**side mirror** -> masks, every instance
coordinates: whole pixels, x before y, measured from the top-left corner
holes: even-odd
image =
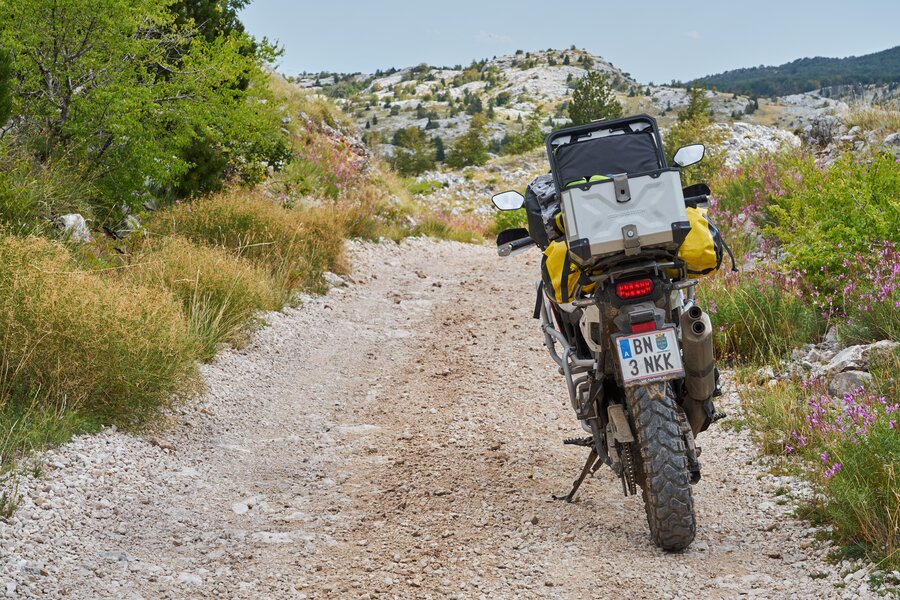
[[[513,191],[506,191],[492,197],[492,202],[497,209],[506,211],[509,210],[516,210],[522,208],[524,205],[524,197],[519,192]]]
[[[705,154],[705,146],[702,144],[695,144],[681,147],[675,154],[673,160],[674,163],[683,168],[697,163],[701,161]]]

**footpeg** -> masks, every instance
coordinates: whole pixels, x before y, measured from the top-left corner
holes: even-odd
[[[727,417],[727,413],[723,412],[725,411],[721,411],[715,413],[712,418],[712,422],[714,422],[718,421]]]
[[[593,448],[593,437],[585,437],[583,438],[572,438],[564,439],[563,442],[564,445],[572,445]]]

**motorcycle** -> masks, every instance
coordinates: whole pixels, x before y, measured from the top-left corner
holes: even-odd
[[[695,301],[696,279],[678,252],[694,224],[685,218],[687,209],[707,205],[710,189],[704,183],[682,188],[679,170],[702,160],[705,150],[701,144],[682,147],[674,156],[675,167],[668,166],[655,120],[644,115],[554,131],[546,138],[552,181],[546,179],[549,202],[528,205],[529,227],[502,231],[497,240],[499,256],[513,256],[538,243],[545,250],[541,280],[536,283],[535,319],[539,319],[545,345],[564,378],[571,406],[588,436],[564,440],[565,444],[587,447],[590,453],[569,494],[554,497],[571,503],[584,479],[605,464],[620,477],[624,495],[634,495],[640,487],[652,540],[665,551],[681,551],[693,541],[697,527],[691,486],[701,481],[700,449],[695,437],[725,415],[716,411],[712,399],[720,393],[713,355],[712,329],[709,317]],[[517,210],[526,205],[526,198],[513,191],[495,195],[492,202],[499,210]],[[565,253],[563,272],[554,279],[552,266],[560,264],[559,253]],[[551,242],[548,229],[560,235]]]

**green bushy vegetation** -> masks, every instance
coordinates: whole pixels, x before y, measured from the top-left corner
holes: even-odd
[[[504,154],[516,155],[524,153],[544,145],[545,135],[541,127],[544,120],[544,114],[538,110],[528,116],[522,131],[505,137],[501,144],[501,149]]]
[[[806,273],[812,283],[821,290],[835,292],[835,277],[847,269],[843,262],[868,251],[871,244],[897,238],[900,224],[900,169],[892,156],[879,154],[863,162],[848,153],[826,169],[819,168],[810,157],[794,161],[793,177],[781,179],[781,193],[771,196],[765,208],[765,232],[775,238],[785,248],[785,264]]]
[[[0,141],[17,158],[26,178],[40,179],[48,168],[64,169],[82,183],[80,203],[92,208],[90,215],[103,222],[114,223],[123,216],[122,208],[134,210],[150,199],[167,202],[177,197],[214,190],[227,178],[257,183],[268,166],[279,167],[289,156],[289,145],[280,130],[280,116],[268,90],[261,66],[275,55],[268,43],[254,41],[227,19],[238,3],[73,0],[60,4],[24,0],[7,4],[0,15],[0,46],[9,51],[15,129]],[[217,21],[203,20],[206,7],[222,18]],[[3,221],[14,221],[18,215],[7,215]],[[219,4],[232,8],[223,12]]]
[[[897,250],[900,222],[898,207],[900,163],[886,155],[843,156],[831,165],[821,166],[806,152],[793,149],[776,154],[759,156],[733,169],[725,169],[713,181],[712,215],[727,237],[736,236],[745,250],[754,252],[752,268],[741,274],[721,274],[700,283],[699,300],[708,307],[715,327],[717,355],[740,365],[777,365],[797,346],[820,341],[826,325],[834,325],[843,344],[865,343],[883,339],[900,340],[900,255]],[[896,352],[883,362],[870,367],[873,382],[840,398],[831,397],[823,381],[780,381],[774,387],[747,380],[742,387],[742,403],[764,452],[786,457],[786,464],[798,469],[816,485],[818,493],[804,511],[815,521],[830,524],[839,543],[862,551],[871,559],[896,568],[900,560],[898,552],[900,443],[897,373],[900,357]]]
[[[689,105],[679,114],[676,123],[669,128],[664,137],[664,143],[668,162],[674,165],[673,158],[678,149],[684,146],[694,144],[705,144],[706,150],[703,161],[682,170],[682,179],[684,185],[711,181],[723,168],[725,161],[725,154],[722,147],[725,137],[724,131],[715,127],[711,117],[711,102],[706,96],[706,90],[701,88],[693,88],[690,92]]]
[[[391,141],[396,148],[390,162],[395,171],[402,176],[415,176],[435,167],[436,151],[434,141],[430,139],[418,127],[414,126],[398,130]]]
[[[489,160],[486,136],[487,117],[480,113],[473,116],[468,131],[456,139],[447,153],[446,162],[447,166],[454,168],[462,168],[468,166],[482,166]]]
[[[796,280],[776,273],[752,271],[713,278],[703,281],[697,290],[700,303],[707,308],[715,331],[716,356],[739,363],[767,364],[788,357],[792,349],[818,340],[825,330],[826,322],[817,308],[810,303]]]
[[[492,232],[496,234],[507,229],[516,228],[527,228],[527,215],[525,209],[506,211],[496,210],[493,214],[494,219],[493,223]]]
[[[774,387],[749,384],[743,387],[742,398],[745,408],[756,425],[756,433],[764,451],[774,455],[791,457],[807,477],[817,484],[822,494],[814,498],[804,512],[811,518],[832,525],[835,534],[844,546],[863,549],[873,561],[895,568],[900,564],[900,498],[897,494],[900,457],[900,409],[896,373],[900,365],[900,353],[896,352],[872,366],[873,384],[837,399],[830,397],[821,382],[811,381],[801,383],[782,382]]]

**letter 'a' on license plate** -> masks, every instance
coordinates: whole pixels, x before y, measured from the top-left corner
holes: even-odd
[[[673,327],[645,333],[614,337],[614,346],[619,358],[623,379],[623,383],[627,384],[647,380],[680,378],[684,376],[683,366],[675,330]]]

